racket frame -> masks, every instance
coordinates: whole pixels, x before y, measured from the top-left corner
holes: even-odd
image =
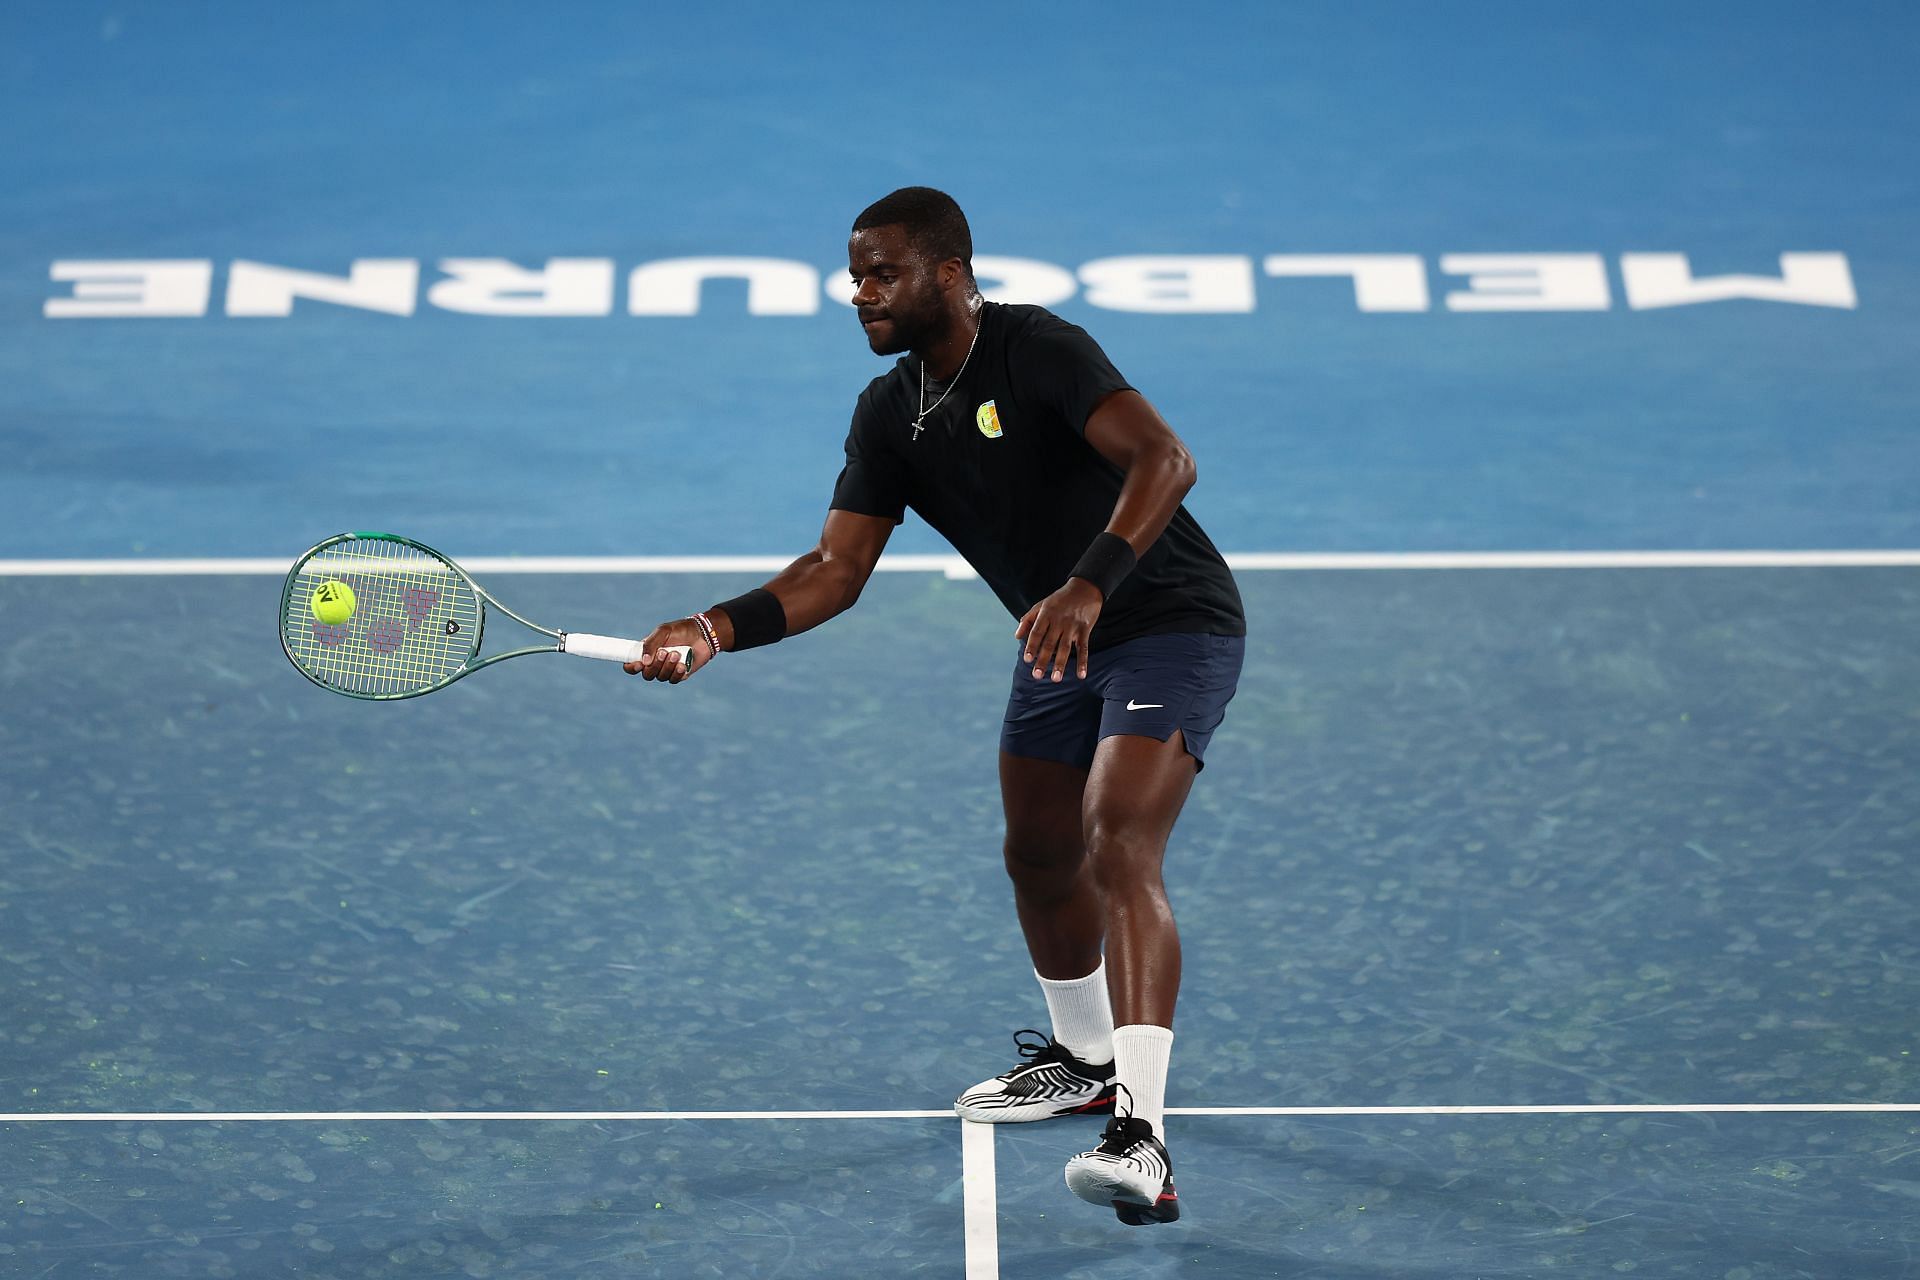
[[[333,693],[368,701],[401,700],[439,691],[477,670],[508,659],[538,653],[565,652],[566,633],[533,623],[495,598],[460,565],[440,551],[414,539],[401,535],[375,531],[356,531],[331,536],[314,545],[295,560],[283,583],[280,606],[282,647],[291,664],[309,681]],[[293,593],[302,568],[328,548],[357,541],[382,541],[404,545],[436,559],[471,588],[480,603],[476,618],[471,653],[460,667],[443,678],[419,688],[387,693],[370,693],[341,688],[318,679],[296,659],[287,640],[289,609],[294,608]],[[484,641],[488,605],[531,630],[554,639],[551,645],[532,645],[480,658],[479,650]]]

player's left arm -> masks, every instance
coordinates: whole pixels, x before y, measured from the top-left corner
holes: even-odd
[[[1136,560],[1157,541],[1197,478],[1197,467],[1189,450],[1147,400],[1133,389],[1111,392],[1097,403],[1087,420],[1084,435],[1089,444],[1125,474],[1110,522],[1065,585],[1026,611],[1015,632],[1027,642],[1023,652],[1037,679],[1050,670],[1052,680],[1060,681],[1071,661],[1082,679],[1088,674],[1088,640],[1106,600],[1098,581],[1131,568],[1127,553]],[[1125,543],[1124,550],[1110,538]]]

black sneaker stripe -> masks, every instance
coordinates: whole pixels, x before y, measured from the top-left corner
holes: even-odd
[[[1100,1084],[1105,1082],[1098,1077],[1090,1076],[1077,1071],[1063,1063],[1047,1063],[1036,1065],[1024,1065],[995,1078],[1009,1082],[1022,1079],[1056,1079],[1084,1084]]]
[[[1069,1072],[1054,1066],[1050,1066],[1036,1071],[1019,1082],[1019,1093],[1034,1101],[1046,1101],[1072,1094],[1084,1092],[1090,1083]]]
[[[978,1111],[995,1111],[1045,1107],[1056,1115],[1082,1111],[1103,1110],[1111,1106],[1114,1093],[1112,1064],[1102,1068],[1087,1064],[1054,1046],[1053,1055],[1039,1061],[1019,1063],[1008,1071],[960,1095],[957,1104]]]
[[[1118,1166],[1124,1167],[1150,1175],[1164,1182],[1170,1179],[1171,1173],[1170,1162],[1161,1145],[1156,1142],[1136,1142],[1123,1153],[1112,1155],[1097,1152],[1087,1153],[1090,1157]]]
[[[1096,1091],[1092,1099],[1087,1098],[1089,1082],[1066,1079],[1035,1081],[1033,1086],[1019,1091],[1003,1090],[977,1090],[961,1096],[960,1102],[965,1105],[987,1109],[1006,1109],[1030,1105],[1043,1106],[1064,1100],[1077,1106],[1101,1104],[1103,1091]]]

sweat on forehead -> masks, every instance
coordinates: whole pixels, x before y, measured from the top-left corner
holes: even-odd
[[[929,250],[925,245],[915,242],[904,227],[889,225],[853,231],[848,244],[848,257],[851,265],[868,270],[900,269],[908,267],[931,270],[943,260]]]
[[[929,187],[906,187],[893,192],[867,207],[854,221],[852,229],[855,233],[868,230],[899,227],[915,252],[935,261],[958,259],[970,268],[973,249],[970,231],[965,215],[951,196]]]

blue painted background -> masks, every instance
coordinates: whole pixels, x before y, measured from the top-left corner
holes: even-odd
[[[1435,269],[1442,253],[1591,251],[1613,265],[1614,310],[1579,314],[1361,314],[1345,281],[1263,280],[1251,315],[1150,316],[1064,303],[1196,447],[1203,479],[1190,504],[1225,549],[1920,547],[1915,19],[1911,6],[1746,4],[876,5],[72,4],[0,7],[0,556],[288,556],[339,528],[396,527],[459,555],[802,551],[818,531],[854,395],[879,370],[847,312],[759,319],[723,284],[696,318],[490,319],[423,309],[406,319],[302,302],[289,319],[49,320],[54,260],[196,258],[249,259],[338,275],[356,258],[612,258],[766,254],[836,270],[852,215],[898,184],[943,185],[969,208],[980,251],[1064,264],[1132,253],[1419,253]],[[935,1108],[1007,1059],[1007,1032],[1042,1019],[1001,872],[993,756],[1010,627],[979,582],[880,575],[852,620],[663,689],[592,664],[529,658],[410,704],[351,704],[306,685],[276,651],[273,577],[0,577],[0,1081],[17,1111],[406,1108]],[[1910,569],[1245,575],[1248,670],[1167,861],[1187,949],[1172,1105],[1910,1103],[1916,1096],[1912,850],[1920,840],[1920,587]],[[523,1125],[0,1124],[0,1273],[68,1275],[955,1275],[963,1252],[956,1121]],[[1093,1126],[1030,1126],[997,1137],[1004,1277],[1542,1275],[1912,1277],[1915,1117],[1886,1109],[1852,1115],[1176,1118],[1184,1222],[1141,1238],[1066,1196],[1059,1168]],[[1787,250],[1846,253],[1858,310],[1738,302],[1634,313],[1621,304],[1621,252],[1686,252],[1698,273],[1768,273]],[[516,577],[490,584],[535,619],[615,633],[739,592],[757,575]],[[911,523],[896,548],[940,549]]]
[[[252,7],[38,4],[0,12],[0,556],[290,553],[341,527],[401,527],[457,553],[797,552],[818,532],[853,396],[881,368],[838,306],[811,317],[747,317],[739,287],[713,286],[696,318],[498,319],[422,310],[405,319],[303,302],[290,319],[48,320],[55,259],[189,257],[225,265],[238,257],[337,274],[358,257],[448,257],[607,256],[619,265],[692,254],[775,255],[837,271],[851,215],[893,186],[922,181],[954,191],[971,213],[978,250],[1063,264],[1131,253],[1410,252],[1428,259],[1437,310],[1415,315],[1361,314],[1345,281],[1263,280],[1252,315],[1151,316],[1065,303],[1197,449],[1203,477],[1191,505],[1227,550],[1920,546],[1916,268],[1912,10],[1896,5],[1247,5],[934,8],[570,5],[560,19],[508,5]],[[1786,250],[1845,252],[1861,297],[1853,312],[1745,301],[1640,313],[1624,309],[1616,264],[1621,251],[1687,252],[1697,273],[1773,273]],[[1596,251],[1611,263],[1615,308],[1604,313],[1469,315],[1444,310],[1443,252]],[[910,524],[897,549],[939,549],[925,527]]]

